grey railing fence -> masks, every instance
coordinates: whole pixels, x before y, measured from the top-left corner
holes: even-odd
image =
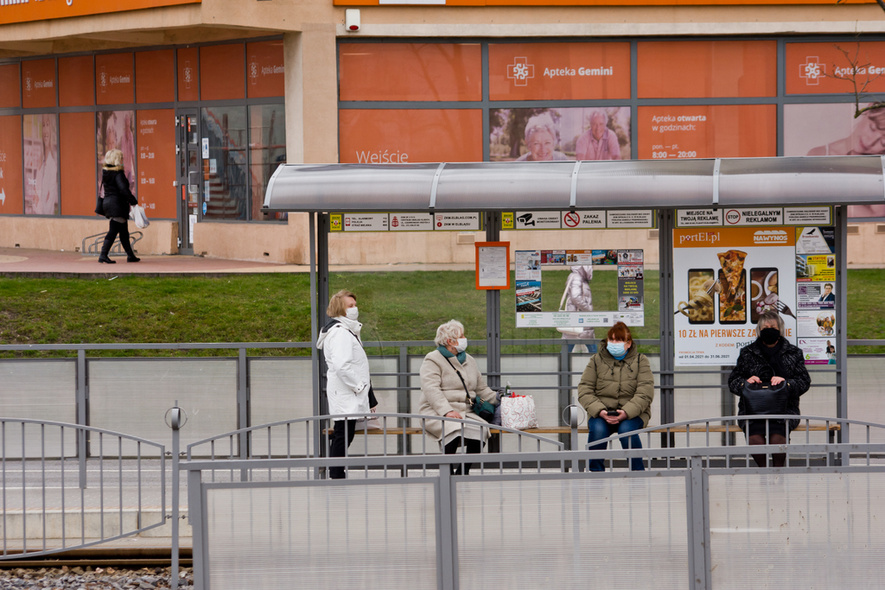
[[[664,429],[701,445],[621,450],[612,436],[609,450],[530,449],[520,453],[453,455],[429,454],[371,454],[356,448],[348,458],[290,457],[285,439],[312,441],[306,430],[325,431],[328,417],[278,423],[219,436],[191,445],[187,459],[178,465],[187,475],[196,585],[211,590],[260,586],[271,590],[291,587],[292,579],[309,588],[369,587],[442,589],[519,587],[523,588],[600,586],[616,588],[745,588],[749,575],[757,588],[812,587],[875,587],[868,575],[885,547],[885,531],[877,525],[885,510],[878,498],[885,489],[885,442],[885,425],[801,415],[800,430],[789,445],[702,445],[745,417],[726,417],[667,425],[638,432],[644,439]],[[815,442],[809,428],[812,423],[855,429],[863,443]],[[428,418],[419,416],[386,416],[398,425],[363,435],[363,439],[417,435],[398,430]],[[234,442],[239,437],[266,439],[266,455],[232,459]],[[786,453],[786,468],[756,468],[751,455]],[[348,467],[347,480],[326,480],[322,474],[333,464]],[[474,465],[469,476],[452,476],[448,466],[469,461]],[[580,468],[592,459],[603,459],[607,471],[590,473]],[[642,458],[645,471],[627,470],[631,458]],[[518,432],[502,431],[501,436],[526,436]],[[220,444],[213,453],[198,449]]]
[[[0,499],[0,526],[2,530],[2,560],[59,552],[98,544],[145,532],[163,525],[166,519],[166,457],[163,445],[133,436],[71,424],[0,417],[0,473],[2,477],[2,495]]]

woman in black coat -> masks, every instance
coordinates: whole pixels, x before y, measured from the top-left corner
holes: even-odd
[[[810,388],[810,377],[806,369],[802,350],[788,342],[783,336],[784,330],[783,320],[776,312],[768,311],[760,315],[757,325],[758,339],[741,349],[737,363],[728,380],[729,388],[733,394],[740,396],[738,415],[747,415],[751,413],[742,394],[746,384],[769,384],[773,386],[783,385],[786,389],[786,409],[781,413],[799,415],[799,397]],[[749,445],[771,444],[776,445],[787,444],[789,432],[798,427],[798,420],[750,420],[741,425],[747,434]],[[773,466],[785,466],[785,453],[772,454]],[[765,454],[752,455],[758,466],[765,466]]]
[[[128,180],[123,170],[123,156],[121,151],[117,149],[112,149],[105,155],[102,173],[103,199],[99,199],[99,205],[96,209],[97,214],[103,215],[109,219],[109,229],[104,239],[99,259],[99,263],[116,263],[107,256],[118,234],[122,245],[127,254],[127,262],[137,262],[141,260],[136,256],[131,246],[128,225],[128,219],[131,206],[136,205],[137,200],[130,190]]]

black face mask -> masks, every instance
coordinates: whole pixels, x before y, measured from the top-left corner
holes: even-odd
[[[780,338],[780,333],[778,329],[769,327],[761,330],[760,334],[760,338],[763,343],[767,345],[772,345],[777,343]]]

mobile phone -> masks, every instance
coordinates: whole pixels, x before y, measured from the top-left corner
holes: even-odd
[[[729,324],[746,323],[747,318],[746,307],[747,300],[746,285],[746,270],[741,270],[739,274],[734,275],[733,282],[729,281],[726,277],[724,271],[720,269],[719,274],[721,289],[719,293],[719,322],[722,324]]]
[[[619,411],[617,410],[606,410],[606,413],[610,416],[617,416],[619,413]]]
[[[777,268],[769,267],[753,268],[750,271],[750,286],[749,284],[751,321],[755,325],[758,321],[759,315],[766,311],[777,311],[778,296],[778,272]]]
[[[702,269],[689,269],[688,274],[688,306],[685,313],[690,324],[714,324],[716,306],[714,297],[715,291],[707,292],[714,280],[714,273],[712,267]]]

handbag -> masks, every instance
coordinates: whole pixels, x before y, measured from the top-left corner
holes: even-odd
[[[467,404],[475,414],[490,424],[494,422],[495,418],[495,405],[482,399],[479,395],[475,395],[471,404],[471,398],[464,379],[460,372],[454,366],[448,358],[446,358],[447,361],[459,377],[465,390]]]
[[[743,388],[741,395],[746,403],[748,414],[753,415],[760,415],[783,414],[787,413],[788,392],[785,381],[775,386],[765,383],[746,383]]]
[[[142,229],[148,227],[150,223],[147,217],[143,206],[139,205],[132,206],[130,213],[130,218],[134,220],[137,227]]]
[[[535,405],[533,397],[529,395],[511,395],[501,398],[501,425],[506,428],[516,429],[521,430],[529,428],[537,428],[538,424]]]

